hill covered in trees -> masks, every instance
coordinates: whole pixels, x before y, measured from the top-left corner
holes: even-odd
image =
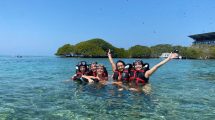
[[[127,51],[123,48],[118,48],[109,43],[102,39],[96,38],[95,39],[91,39],[86,41],[81,42],[75,45],[67,44],[66,44],[59,48],[58,49],[55,55],[63,57],[99,57],[107,57],[107,53],[108,49],[111,49],[113,58],[114,57],[123,58],[154,58],[159,57],[162,53],[174,51],[172,50],[176,49],[180,51],[180,53],[179,54],[185,58],[194,59],[201,59],[210,58],[214,59],[215,57],[215,47],[206,45],[196,46],[185,47],[183,46],[173,46],[169,44],[161,44],[149,47],[147,46],[137,45],[130,47]]]

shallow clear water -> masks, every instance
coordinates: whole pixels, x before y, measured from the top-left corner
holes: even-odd
[[[149,79],[152,87],[152,92],[149,96],[143,93],[137,93],[130,91],[118,91],[118,89],[110,84],[103,86],[94,84],[88,85],[78,85],[72,82],[64,82],[67,80],[74,74],[74,67],[77,62],[81,60],[92,61],[97,61],[106,65],[110,75],[111,73],[111,67],[107,59],[95,59],[73,58],[41,57],[25,57],[21,58],[11,57],[0,57],[0,120],[9,119],[33,119],[37,120],[42,119],[48,119],[57,120],[62,119],[66,120],[81,119],[94,119],[99,120],[114,119],[128,119],[137,120],[141,119],[160,120],[185,120],[189,119],[210,120],[215,120],[215,60],[173,60],[163,66]],[[152,66],[161,61],[161,59],[143,59]],[[131,62],[135,59],[122,59],[127,62]]]

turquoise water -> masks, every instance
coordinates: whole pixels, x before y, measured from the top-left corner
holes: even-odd
[[[8,120],[12,119],[17,120],[26,120],[24,119],[42,120],[46,119],[57,120],[61,119],[65,120],[82,119],[104,120],[108,119],[117,120],[125,119],[132,120],[138,119],[163,120],[185,120],[189,119],[202,120],[215,120],[215,60],[173,60],[163,66],[149,79],[152,87],[152,92],[149,96],[143,93],[137,93],[130,91],[118,91],[116,87],[109,84],[105,86],[95,84],[87,85],[78,85],[72,82],[64,82],[67,80],[74,74],[74,67],[77,62],[81,60],[92,61],[97,61],[106,65],[110,73],[111,68],[107,59],[95,59],[73,58],[41,57],[26,57],[21,58],[11,57],[0,57],[0,120]],[[144,59],[144,61],[149,62],[151,66],[161,61],[161,59]],[[135,59],[123,59],[127,62],[131,62]]]

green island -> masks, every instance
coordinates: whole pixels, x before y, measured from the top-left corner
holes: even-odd
[[[162,53],[168,53],[176,49],[179,50],[179,54],[185,59],[215,59],[215,46],[202,44],[201,45],[197,44],[192,45],[188,47],[178,45],[174,46],[169,44],[160,44],[153,46],[146,46],[138,45],[132,46],[128,49],[122,48],[118,48],[109,43],[102,39],[98,38],[94,38],[89,40],[83,41],[75,45],[67,44],[66,44],[60,47],[55,54],[56,55],[62,57],[81,57],[98,58],[102,58],[107,57],[107,53],[108,49],[112,49],[111,50],[113,57],[118,58],[156,58],[160,57]]]

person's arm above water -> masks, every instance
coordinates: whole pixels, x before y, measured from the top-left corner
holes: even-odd
[[[91,79],[96,77],[93,76],[90,76],[82,75],[82,77],[87,79],[90,83],[95,82]]]
[[[177,57],[179,55],[176,53],[170,53],[169,57],[165,59],[151,68],[150,70],[146,71],[145,76],[147,78],[148,78],[160,67],[166,63],[170,60]]]
[[[77,74],[75,74],[69,79],[74,80],[77,78]]]
[[[115,71],[116,70],[116,66],[112,58],[111,52],[109,48],[108,55],[108,57],[112,67],[112,70]]]
[[[99,76],[92,78],[94,79],[98,79],[100,81],[108,81],[108,77],[97,77]]]

